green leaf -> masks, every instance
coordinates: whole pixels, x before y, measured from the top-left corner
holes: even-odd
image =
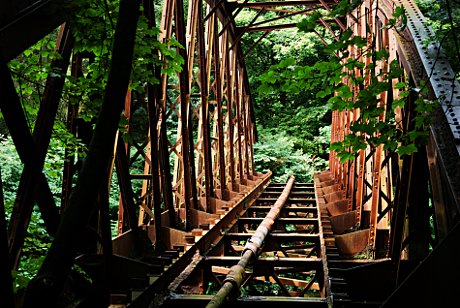
[[[300,22],[297,25],[300,31],[307,32],[305,33],[313,32],[318,24],[318,22],[322,15],[321,14],[319,11],[317,11],[311,15],[306,17]]]
[[[395,59],[390,63],[390,69],[388,74],[389,78],[397,78],[401,76],[404,72],[404,71],[400,66],[399,62]]]
[[[397,89],[401,89],[405,87],[406,87],[406,83],[404,82],[399,82],[395,84],[395,88]]]
[[[317,98],[324,98],[332,93],[333,92],[329,89],[331,88],[328,88],[324,90],[320,90],[316,95]]]
[[[404,15],[405,15],[405,10],[403,6],[397,6],[394,10],[393,16],[394,18],[398,18]]]
[[[353,7],[351,3],[347,0],[341,0],[335,7],[331,13],[329,15],[333,17],[341,17],[345,16],[352,11]]]
[[[383,59],[387,59],[389,56],[389,52],[386,50],[380,50],[375,53],[375,58],[378,62],[379,61]]]
[[[398,147],[396,151],[400,156],[405,155],[409,155],[419,151],[418,150],[416,146],[415,145],[415,144],[410,144],[406,145],[402,145]]]

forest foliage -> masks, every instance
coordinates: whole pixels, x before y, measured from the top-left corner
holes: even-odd
[[[359,119],[350,124],[350,133],[345,136],[343,140],[331,144],[330,149],[336,151],[342,162],[349,159],[354,159],[358,152],[369,146],[373,148],[383,144],[384,150],[393,151],[400,155],[412,154],[427,138],[427,126],[430,122],[431,112],[436,105],[426,100],[428,90],[423,83],[417,88],[410,86],[397,60],[389,61],[389,51],[378,49],[375,43],[375,34],[365,37],[354,36],[351,28],[339,33],[336,40],[324,47],[324,52],[328,55],[327,59],[316,61],[310,65],[303,65],[293,58],[287,58],[272,66],[261,77],[262,83],[258,92],[267,93],[275,93],[281,90],[287,93],[298,94],[306,90],[315,91],[316,100],[326,99],[330,109],[341,111],[357,108],[361,111]],[[309,33],[316,31],[320,19],[343,17],[359,3],[342,1],[330,12],[317,12],[303,19],[298,25],[300,30]],[[409,130],[402,123],[395,121],[395,111],[404,107],[407,99],[410,95],[414,95],[415,113],[413,128]],[[404,9],[396,6],[392,18],[382,27],[396,31],[404,31],[407,21]],[[387,108],[380,103],[382,94],[393,89],[393,80],[398,80],[396,87],[399,91],[399,96],[392,100],[392,105]],[[358,51],[359,57],[355,58],[349,54],[350,47]],[[346,84],[341,80],[350,80]]]
[[[355,150],[367,145],[358,137],[360,131],[377,138],[366,140],[374,145],[384,142],[386,148],[405,155],[413,152],[424,137],[424,132],[430,117],[420,116],[417,132],[407,135],[401,135],[390,120],[384,123],[376,120],[381,111],[376,106],[375,96],[388,89],[388,79],[397,78],[401,72],[395,63],[389,72],[372,79],[372,83],[355,99],[351,94],[350,88],[341,84],[343,60],[332,55],[352,44],[363,49],[366,43],[357,38],[352,38],[347,30],[341,34],[338,42],[325,47],[311,31],[316,30],[327,38],[327,33],[316,25],[318,20],[323,15],[343,16],[356,2],[342,1],[337,10],[330,13],[320,12],[305,18],[293,17],[292,21],[298,23],[298,27],[268,34],[254,49],[249,48],[260,38],[260,34],[242,36],[243,49],[247,52],[246,62],[253,98],[259,139],[255,147],[255,162],[260,172],[273,171],[275,181],[285,182],[290,173],[296,174],[299,181],[311,181],[313,169],[322,169],[326,167],[329,149],[331,110],[349,108],[351,103],[363,105],[369,125],[358,124],[353,128],[357,133],[347,138],[344,143],[336,144],[331,147],[341,152],[343,159],[353,158]],[[85,154],[86,144],[69,133],[65,123],[67,106],[79,103],[81,107],[80,117],[89,122],[96,114],[101,104],[107,78],[119,1],[75,1],[76,18],[72,19],[72,27],[75,39],[75,50],[92,54],[91,60],[84,60],[82,74],[78,76],[67,74],[63,97],[54,128],[52,139],[43,170],[58,205],[60,201],[64,150],[71,150],[81,158]],[[51,61],[60,56],[54,51],[57,32],[53,32],[8,63],[31,129],[34,125],[47,76],[60,73],[52,70]],[[143,90],[143,81],[158,82],[149,70],[144,69],[147,65],[169,63],[165,69],[171,72],[179,70],[185,61],[173,51],[178,44],[173,39],[167,46],[155,40],[159,30],[149,28],[145,18],[141,18],[138,25],[138,34],[130,88],[139,91]],[[446,48],[456,71],[460,68],[460,59],[457,38],[460,11],[456,2],[448,2],[452,10],[445,10],[443,5],[433,0],[419,0],[419,5],[430,18],[429,22]],[[34,210],[20,265],[15,274],[15,286],[19,292],[35,274],[51,241],[39,213]],[[3,186],[8,219],[15,199],[22,169],[22,165],[0,114],[0,155]],[[423,99],[427,88],[410,89],[406,83],[396,85],[408,93],[416,89],[420,94],[417,107],[420,115],[427,115],[433,107]],[[363,54],[381,62],[387,57],[385,53],[367,49]],[[237,22],[243,25],[254,18],[255,12],[243,11],[238,17]],[[111,195],[112,215],[115,217],[118,204],[117,191],[113,190]],[[363,61],[346,61],[347,68],[365,69]],[[163,60],[149,56],[159,49],[164,56]],[[157,25],[159,21],[161,1],[156,1]],[[404,12],[398,11],[393,20],[399,20],[404,17]],[[275,12],[266,12],[264,18],[274,17]],[[357,78],[356,85],[363,86],[363,81]],[[394,101],[395,108],[404,101]],[[339,98],[332,96],[333,91],[339,93]],[[377,130],[381,133],[378,137],[374,134]],[[391,27],[401,26],[395,22]],[[374,68],[366,67],[371,73]]]
[[[73,163],[81,162],[84,158],[89,140],[78,139],[70,132],[66,122],[68,106],[79,106],[78,118],[90,126],[100,109],[107,81],[112,54],[112,47],[119,6],[119,0],[113,1],[74,1],[72,5],[75,15],[69,22],[74,40],[73,51],[87,55],[82,62],[81,72],[72,75],[70,70],[66,72],[63,93],[53,128],[51,143],[48,150],[43,170],[55,199],[56,205],[60,204],[62,185],[62,174],[66,150]],[[63,74],[53,68],[52,61],[61,57],[56,51],[56,40],[58,33],[56,29],[8,63],[31,133],[35,123],[48,76],[54,77]],[[154,64],[162,65],[164,72],[172,73],[181,70],[184,60],[176,53],[177,41],[171,40],[164,44],[158,42],[157,37],[159,32],[158,28],[148,26],[146,18],[142,16],[137,24],[135,58],[133,63],[130,88],[135,91],[144,91],[145,81],[156,85],[159,81],[147,67]],[[22,293],[29,280],[37,273],[52,239],[45,230],[44,223],[36,206],[32,215],[18,269],[13,272],[15,292]],[[7,221],[11,214],[23,167],[0,112],[0,153],[3,187]],[[114,228],[117,221],[119,195],[116,174],[113,173],[110,195],[111,215]],[[124,132],[125,119],[120,119],[120,130]],[[159,5],[161,1],[157,1],[157,12],[159,17],[161,12]],[[162,53],[162,58],[158,58],[158,52]]]
[[[331,118],[330,111],[325,99],[317,98],[314,93],[320,90],[314,87],[293,93],[280,88],[274,87],[269,91],[265,91],[263,77],[270,68],[295,58],[298,65],[312,65],[318,61],[327,60],[328,56],[324,51],[323,44],[316,35],[303,33],[296,28],[270,32],[259,42],[255,48],[251,48],[260,38],[263,33],[247,33],[242,38],[242,46],[246,56],[245,61],[248,72],[256,118],[259,139],[254,149],[254,156],[258,172],[265,172],[270,169],[274,175],[274,181],[285,182],[289,173],[295,174],[298,181],[311,182],[314,169],[321,170],[325,168],[328,157],[329,138]],[[242,11],[236,18],[237,25],[246,26],[256,15],[256,11]],[[265,12],[259,20],[266,20],[278,16],[273,12]],[[283,22],[296,23],[302,20],[302,16],[292,16]]]

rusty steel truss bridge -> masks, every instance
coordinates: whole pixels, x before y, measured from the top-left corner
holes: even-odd
[[[271,174],[255,173],[253,145],[257,138],[254,112],[241,40],[245,33],[258,31],[266,34],[296,25],[283,22],[283,17],[310,13],[318,9],[329,11],[338,4],[333,0],[245,1],[209,0],[164,0],[158,41],[166,42],[172,37],[185,47],[176,50],[186,60],[180,73],[169,75],[156,66],[150,67],[161,84],[146,86],[146,100],[134,99],[135,93],[128,90],[136,26],[141,7],[151,26],[155,25],[153,1],[122,0],[114,40],[111,67],[103,102],[84,164],[77,176],[71,159],[66,159],[61,205],[56,207],[46,177],[42,171],[65,80],[59,73],[48,77],[34,128],[31,134],[7,63],[49,33],[59,28],[56,47],[61,57],[52,62],[53,69],[76,76],[81,74],[82,64],[90,55],[73,51],[73,39],[67,18],[71,17],[72,0],[23,0],[0,4],[0,109],[24,167],[9,225],[0,215],[1,306],[86,307],[110,306],[115,307],[244,306],[283,305],[313,307],[454,307],[458,301],[460,262],[459,196],[460,188],[460,88],[454,72],[419,9],[412,0],[365,0],[346,17],[320,21],[332,37],[348,28],[361,38],[371,33],[378,49],[388,51],[390,60],[396,59],[404,71],[403,81],[415,87],[427,80],[430,98],[442,106],[434,112],[427,145],[412,155],[399,156],[384,149],[383,145],[358,151],[354,160],[341,163],[335,152],[330,153],[329,170],[314,173],[314,183],[297,183],[292,177],[286,185],[271,183]],[[18,266],[34,204],[38,207],[53,241],[37,277],[29,283],[24,303],[14,302],[11,272]],[[118,130],[120,114],[125,113],[129,130],[140,101],[145,102],[148,138],[126,144]],[[121,191],[118,215],[118,236],[111,239],[108,207],[108,182],[115,169]],[[350,123],[359,118],[359,109],[333,111],[331,142],[340,141],[350,130]],[[245,26],[236,26],[235,19],[239,13],[248,9],[278,13],[276,26],[254,20]],[[408,95],[405,106],[395,111],[402,130],[410,130],[414,96]],[[398,6],[403,6],[407,15],[407,27],[402,32],[384,26]],[[68,130],[84,139],[85,128],[79,124],[78,105],[70,105],[67,112]],[[381,106],[388,107],[400,92],[395,88],[380,96]],[[145,166],[142,174],[134,172],[133,162],[141,158]],[[257,286],[269,285],[277,294],[261,294]],[[74,274],[76,266],[88,276],[92,283]],[[177,118],[177,127],[167,126],[169,117]],[[133,189],[133,182],[143,183],[140,192]],[[349,54],[359,58],[358,52],[350,47]]]

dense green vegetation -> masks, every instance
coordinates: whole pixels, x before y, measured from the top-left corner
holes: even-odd
[[[250,82],[256,116],[256,122],[259,133],[259,141],[255,147],[255,158],[258,171],[272,170],[274,174],[274,181],[286,181],[288,173],[294,173],[299,181],[311,181],[314,168],[320,170],[325,167],[328,156],[329,139],[331,118],[329,109],[325,99],[316,97],[315,93],[320,90],[314,88],[306,89],[297,93],[291,93],[280,88],[275,88],[270,91],[261,86],[265,80],[262,76],[272,67],[289,59],[296,59],[297,65],[312,65],[318,61],[329,59],[323,48],[323,44],[315,34],[301,32],[296,28],[290,28],[278,31],[271,31],[254,48],[254,45],[264,33],[248,33],[242,37],[242,43],[243,49],[247,55],[245,59]],[[257,11],[241,11],[236,21],[240,25],[247,25],[255,17]],[[265,12],[257,21],[268,20],[277,16],[274,12]],[[286,23],[296,23],[302,20],[302,16],[292,16],[282,21]]]
[[[426,0],[416,0],[417,4],[427,19],[427,24],[435,31],[435,39],[442,44],[443,50],[446,54],[453,69],[456,73],[460,72],[460,39],[458,35],[458,32],[460,24],[460,4],[456,1],[452,1],[448,0],[444,1]]]
[[[25,242],[22,255],[21,262],[17,270],[12,273],[15,280],[14,288],[16,292],[23,292],[25,287],[30,279],[35,275],[39,268],[50,245],[51,238],[45,229],[44,223],[37,208],[35,208],[32,214],[31,224],[28,229],[28,235]],[[8,222],[11,213],[22,171],[23,166],[16,152],[14,145],[10,139],[0,135],[0,160],[2,161],[1,172],[3,184],[3,192],[5,201],[6,217]],[[47,177],[49,181],[50,186],[57,203],[61,192],[62,176],[62,166],[63,162],[62,157],[63,146],[57,139],[53,139],[53,143],[50,152],[47,157],[44,167],[44,173]]]
[[[264,93],[272,93],[280,90],[287,93],[296,94],[306,91],[315,91],[317,99],[327,99],[328,108],[341,111],[356,108],[360,110],[359,118],[350,124],[350,133],[344,137],[344,140],[333,143],[329,149],[335,150],[342,161],[355,158],[360,149],[365,149],[369,146],[374,148],[382,144],[385,150],[396,152],[400,155],[410,154],[417,151],[417,147],[424,143],[428,135],[427,129],[430,119],[430,113],[435,105],[426,101],[427,90],[422,80],[419,88],[410,87],[397,60],[390,61],[387,69],[380,69],[384,64],[389,62],[389,52],[383,49],[379,50],[375,43],[375,38],[371,37],[367,39],[363,37],[353,36],[352,30],[348,29],[339,34],[336,41],[330,42],[323,50],[330,56],[325,60],[320,60],[310,65],[303,65],[293,58],[287,58],[272,66],[261,78],[263,82],[261,88]],[[345,16],[357,3],[341,2],[332,12],[323,12],[319,11],[303,19],[298,25],[300,30],[309,33],[317,30],[319,18],[333,18],[339,16]],[[395,121],[395,109],[404,107],[408,95],[415,95],[415,113],[412,128],[408,129]],[[384,27],[398,31],[404,31],[407,20],[403,7],[396,7],[393,16]],[[383,93],[391,90],[392,82],[395,78],[400,81],[395,85],[400,93],[398,98],[392,99],[390,108],[381,105],[380,98]],[[360,57],[355,59],[348,53],[349,47],[358,51]],[[343,80],[350,80],[346,84]],[[381,117],[385,110],[384,118]]]
[[[285,181],[290,173],[295,173],[299,181],[310,181],[314,168],[321,169],[325,167],[328,154],[331,114],[331,107],[339,109],[347,107],[350,102],[349,89],[335,82],[343,77],[333,73],[342,64],[331,54],[335,50],[340,50],[352,43],[360,47],[363,42],[352,40],[347,32],[342,33],[340,44],[333,44],[328,49],[309,31],[315,29],[317,14],[302,20],[292,17],[292,22],[299,22],[299,28],[270,32],[255,48],[250,49],[262,34],[246,35],[242,37],[243,48],[248,54],[246,62],[252,90],[259,139],[255,147],[255,161],[261,173],[272,169],[275,181]],[[79,116],[88,121],[96,115],[102,100],[102,95],[107,79],[114,29],[117,17],[118,1],[78,1],[77,15],[72,25],[76,41],[75,50],[92,54],[91,61],[85,59],[81,76],[68,76],[54,129],[52,142],[47,155],[44,170],[57,204],[59,204],[62,184],[62,169],[65,149],[78,153],[80,160],[85,152],[85,144],[71,135],[67,130],[65,122],[66,109],[70,105],[79,103],[82,108]],[[51,61],[59,56],[54,52],[56,33],[52,33],[9,63],[31,130],[34,124],[47,76],[58,73],[51,69]],[[169,70],[179,70],[184,61],[172,50],[154,40],[159,30],[148,28],[144,17],[139,23],[131,88],[143,92],[143,84],[139,81],[149,79],[153,83],[157,81],[145,67],[153,49],[160,49],[167,59]],[[451,10],[444,10],[444,4],[431,0],[419,0],[420,6],[428,16],[440,40],[446,48],[456,71],[460,68],[460,55],[458,47],[458,19],[460,15],[458,3],[446,1]],[[35,209],[29,229],[20,266],[14,274],[16,290],[21,291],[36,272],[50,243],[51,238],[46,232],[39,212]],[[4,194],[8,220],[16,195],[16,191],[22,170],[22,166],[4,123],[0,117],[0,156]],[[379,140],[371,140],[374,144],[385,142],[390,150],[399,150],[399,154],[410,153],[423,136],[423,132],[404,137],[396,136],[393,123],[386,123],[385,128],[377,128],[388,133]],[[374,80],[373,86],[368,88],[369,97],[362,97],[361,103],[369,105],[369,120],[375,119],[376,112],[373,98],[387,88],[379,81]],[[354,139],[352,135],[344,144],[335,145],[335,149],[344,151],[344,158],[353,158],[353,150],[363,146],[362,140]],[[118,202],[115,183],[111,193],[112,217],[116,217]],[[246,25],[256,14],[244,11],[239,16],[237,22]],[[373,133],[376,128],[371,126],[360,126],[355,130]],[[419,113],[429,112],[431,107],[423,103],[421,97]],[[332,99],[330,93],[338,91],[343,99],[339,101]],[[369,55],[384,59],[385,55],[370,51]],[[419,127],[422,131],[427,123],[422,117]],[[274,12],[267,12],[262,18],[274,17]],[[359,62],[348,63],[350,67],[361,66]],[[391,78],[399,73],[395,66]],[[156,13],[160,14],[158,1]],[[177,46],[173,40],[170,47]],[[401,140],[403,147],[396,145]],[[400,83],[401,89],[407,85]],[[402,13],[394,17],[401,18]]]
[[[75,41],[73,50],[90,56],[83,59],[81,73],[72,76],[68,70],[62,97],[53,129],[53,134],[43,170],[57,205],[59,205],[62,187],[62,173],[66,151],[74,162],[84,159],[88,140],[77,139],[69,131],[66,124],[67,106],[79,106],[78,117],[90,127],[92,121],[99,111],[107,81],[112,52],[112,46],[120,1],[74,1],[75,16],[69,20]],[[61,57],[55,50],[58,30],[55,30],[8,63],[31,131],[33,131],[45,85],[48,76],[55,76],[62,73],[53,69],[52,61]],[[135,52],[130,88],[141,94],[144,90],[144,83],[146,79],[153,84],[158,82],[152,71],[145,68],[153,63],[161,65],[168,62],[164,69],[171,73],[181,69],[184,60],[176,54],[175,50],[178,43],[172,40],[166,44],[160,44],[156,39],[159,32],[158,28],[148,28],[146,17],[141,17],[138,23]],[[13,274],[15,281],[14,285],[16,293],[22,293],[29,280],[34,276],[41,265],[52,239],[45,229],[44,223],[37,208],[35,207],[24,246],[20,264],[17,270]],[[7,222],[11,214],[23,167],[0,112],[0,158],[2,162],[2,176]],[[110,196],[112,228],[115,232],[117,219],[119,191],[115,172],[112,177]],[[150,55],[159,50],[163,56],[162,60]],[[157,1],[157,14],[159,19],[161,1]],[[124,131],[125,122],[123,118],[120,122],[120,130]],[[142,167],[142,162],[134,162],[134,164]],[[134,189],[138,188],[140,183],[136,182]],[[128,136],[128,140],[137,136]]]

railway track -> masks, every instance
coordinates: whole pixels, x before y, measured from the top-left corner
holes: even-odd
[[[223,206],[219,210],[220,216],[205,216],[213,218],[190,232],[169,230],[169,249],[159,255],[147,250],[141,259],[135,260],[114,256],[112,262],[124,267],[126,276],[122,279],[114,278],[121,285],[111,288],[120,292],[113,292],[110,301],[111,305],[121,305],[125,307],[171,307],[191,305],[195,307],[227,307],[238,305],[243,307],[279,304],[313,307],[379,307],[386,294],[384,285],[376,289],[382,293],[374,293],[374,284],[365,284],[375,271],[384,278],[389,259],[355,258],[346,258],[336,246],[329,206],[330,196],[340,191],[334,181],[316,174],[314,183],[288,183],[289,189],[283,184],[268,184],[269,176],[262,179],[252,190],[242,193],[238,202]]]
[[[255,234],[257,229],[279,198],[285,188],[284,184],[267,184],[262,182],[259,191],[255,190],[255,196],[248,195],[247,199],[226,209],[226,213],[221,215],[220,220],[208,230],[195,230],[188,234],[189,243],[173,245],[173,249],[165,251],[161,256],[145,256],[141,262],[150,266],[150,274],[145,277],[131,279],[138,282],[137,287],[130,287],[131,291],[126,302],[129,307],[145,307],[152,304],[157,307],[170,307],[190,305],[203,307],[209,304],[224,282],[232,268],[239,262],[247,247],[248,240]],[[223,307],[236,305],[249,306],[274,303],[313,307],[328,307],[330,299],[326,252],[322,231],[321,212],[316,203],[314,184],[294,183],[279,210],[279,215],[273,218],[271,229],[244,270],[240,288],[235,288],[224,301]],[[118,304],[114,293],[111,301],[112,305]]]

